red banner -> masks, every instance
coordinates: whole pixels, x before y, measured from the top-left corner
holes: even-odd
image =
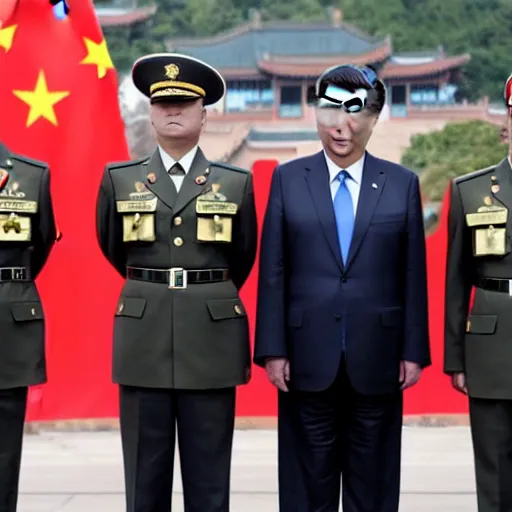
[[[51,169],[51,184],[57,223],[63,235],[53,250],[38,283],[45,311],[47,332],[48,384],[30,390],[28,419],[43,420],[113,416],[116,410],[116,389],[110,382],[111,324],[120,282],[99,251],[95,233],[95,204],[102,172],[107,162],[128,159],[128,150],[118,104],[117,77],[90,0],[71,0],[69,17],[58,20],[48,0],[22,0],[0,29],[0,139],[11,150],[48,163]]]

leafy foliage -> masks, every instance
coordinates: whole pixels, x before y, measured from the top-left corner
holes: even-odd
[[[491,165],[497,163],[507,155],[507,147],[502,141],[500,135],[500,127],[484,121],[470,121],[466,122],[447,124],[443,130],[413,136],[410,147],[404,152],[401,164],[419,173],[423,192],[430,201],[440,201],[451,179]]]
[[[394,52],[432,50],[442,44],[448,54],[471,53],[472,59],[468,66],[464,86],[464,95],[473,100],[488,94],[493,100],[501,100],[504,82],[512,70],[512,53],[509,48],[512,26],[512,2],[507,0],[289,0],[282,2],[272,0],[154,0],[158,8],[157,14],[151,22],[135,28],[106,28],[105,33],[113,59],[119,69],[124,70],[145,51],[161,51],[165,48],[164,41],[171,37],[208,36],[233,27],[248,19],[251,9],[259,9],[263,20],[292,20],[301,22],[326,20],[326,8],[333,6],[342,8],[345,20],[372,35],[381,36],[392,35]],[[153,0],[139,0],[140,7]],[[132,0],[126,0],[127,6],[132,6]],[[94,0],[100,6],[103,2]]]

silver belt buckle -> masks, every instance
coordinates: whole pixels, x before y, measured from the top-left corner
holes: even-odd
[[[20,280],[24,279],[24,276],[23,275],[25,270],[24,268],[14,267],[12,269],[11,267],[11,272],[12,276],[11,276],[13,280]]]
[[[187,271],[182,268],[171,268],[169,271],[170,278],[169,279],[169,289],[187,289]]]

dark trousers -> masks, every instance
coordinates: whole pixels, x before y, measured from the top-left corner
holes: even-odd
[[[235,400],[236,390],[232,388],[219,390],[179,390],[140,388],[120,386],[120,420],[124,462],[127,512],[171,512],[175,449],[176,425],[183,485],[185,512],[229,512],[230,479],[231,459],[235,412]]]
[[[28,387],[0,390],[0,512],[16,512],[17,507],[20,467],[21,463],[22,447],[24,424],[26,409]]]
[[[307,496],[307,512],[334,512],[339,510],[340,478],[342,481],[342,503],[344,512],[398,512],[399,504],[402,415],[402,394],[399,390],[391,395],[368,396],[357,393],[350,384],[343,363],[336,380],[330,388],[321,392],[291,391],[291,414],[296,416],[290,422],[294,425],[300,463]],[[304,511],[301,505],[295,509],[282,509],[282,512]]]
[[[475,462],[478,508],[479,512],[512,512],[512,400],[498,400],[469,398],[471,428]]]

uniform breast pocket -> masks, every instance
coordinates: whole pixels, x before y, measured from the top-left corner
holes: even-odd
[[[117,211],[122,217],[123,242],[127,243],[134,242],[154,242],[156,239],[156,218],[157,198],[151,200],[133,201],[117,201]]]
[[[31,216],[15,213],[11,213],[9,214],[0,214],[0,241],[5,242],[30,242],[32,239],[32,220]]]
[[[466,215],[466,223],[472,231],[473,253],[474,257],[489,256],[502,256],[510,253],[510,243],[507,234],[507,228],[508,210],[501,208],[491,208]]]
[[[238,211],[238,204],[236,203],[217,200],[207,200],[199,198],[196,202],[197,228],[197,233],[196,237],[199,242],[206,242],[229,243],[232,241],[232,232],[234,219]]]

